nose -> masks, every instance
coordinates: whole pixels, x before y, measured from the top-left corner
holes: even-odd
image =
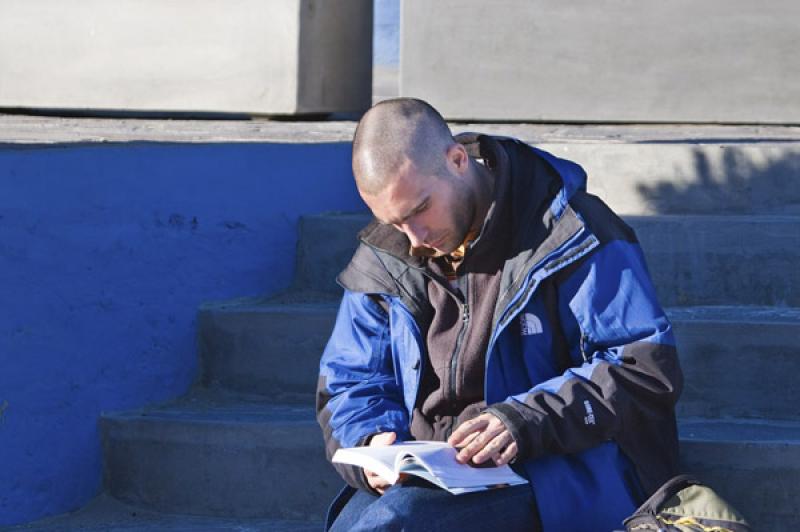
[[[417,223],[411,222],[405,222],[400,228],[406,235],[409,239],[412,247],[420,247],[424,245],[428,236],[428,230]]]

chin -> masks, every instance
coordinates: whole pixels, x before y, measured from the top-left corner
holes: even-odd
[[[432,248],[435,252],[435,256],[444,256],[450,254],[458,248],[460,244],[456,245],[447,243],[440,248]]]

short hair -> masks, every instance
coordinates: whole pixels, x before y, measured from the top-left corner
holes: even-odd
[[[356,129],[353,142],[353,170],[359,190],[363,193],[373,195],[381,191],[404,162],[409,159],[419,170],[434,176],[443,176],[447,150],[454,142],[452,134],[441,114],[425,101],[414,98],[397,98],[379,102],[363,116]]]

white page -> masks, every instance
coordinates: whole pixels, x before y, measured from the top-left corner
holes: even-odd
[[[396,464],[405,456],[412,455],[416,457],[437,477],[449,488],[465,488],[503,484],[522,484],[528,482],[518,475],[507,465],[496,467],[477,467],[458,463],[455,458],[458,451],[449,444],[435,446],[423,446],[416,448],[412,448],[398,456]]]
[[[404,459],[410,456],[415,457],[420,466],[405,466],[418,472],[420,467],[424,467],[441,480],[432,480],[431,474],[416,474],[452,492],[460,493],[482,489],[486,486],[507,484],[514,485],[528,483],[525,479],[519,476],[508,466],[480,468],[458,463],[455,459],[457,450],[445,442],[413,441],[387,446],[382,446],[339,449],[332,458],[334,462],[353,464],[370,470],[380,475],[392,484],[397,481],[398,476],[397,472],[402,470]]]
[[[395,460],[399,454],[407,454],[413,450],[419,450],[432,447],[438,448],[449,447],[448,443],[440,442],[426,442],[412,441],[386,446],[369,446],[350,448],[345,448],[337,450],[333,457],[333,462],[350,464],[360,466],[378,474],[392,484],[396,482],[398,475],[395,471]]]

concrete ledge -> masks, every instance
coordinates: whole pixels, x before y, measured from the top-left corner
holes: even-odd
[[[742,512],[755,530],[783,531],[796,530],[800,527],[800,512],[796,503],[800,493],[800,426],[796,423],[783,423],[768,421],[750,421],[732,420],[712,421],[697,419],[680,422],[682,469],[688,473],[694,473]]]
[[[252,519],[209,517],[189,515],[181,515],[155,512],[121,502],[106,494],[101,494],[85,507],[76,512],[57,516],[14,527],[3,528],[3,532],[42,532],[65,531],[98,532],[121,532],[125,531],[148,532],[319,532],[322,520],[298,521],[275,519]]]
[[[0,113],[0,144],[37,144],[87,142],[129,142],[136,141],[161,142],[351,142],[357,123],[349,120],[333,121],[284,121],[260,119],[246,120],[205,120],[110,118],[75,118],[5,114]],[[647,125],[613,125],[591,124],[587,125],[512,123],[464,123],[450,122],[452,132],[476,131],[489,134],[515,137],[532,144],[667,144],[684,143],[691,144],[800,143],[800,126]]]
[[[628,215],[695,213],[709,214],[716,213],[800,213],[800,127],[698,126],[575,126],[519,124],[450,124],[455,133],[469,130],[517,137],[561,157],[577,161],[589,174],[588,190],[604,199],[617,213]],[[289,143],[293,144],[350,143],[355,127],[355,122],[285,122],[261,120],[243,121],[48,118],[8,115],[0,115],[0,148],[4,144],[19,148],[30,145],[154,142],[185,143]]]
[[[643,247],[662,306],[728,305],[800,306],[800,271],[795,266],[800,258],[800,216],[688,216],[666,215],[662,216],[631,216],[624,219],[635,229]],[[371,218],[367,215],[331,215],[304,216],[300,225],[295,281],[296,288],[333,293],[341,291],[333,280],[347,263],[357,244],[356,234]],[[324,253],[316,246],[322,242]]]
[[[371,104],[372,0],[353,0],[333,3],[322,0],[194,0],[190,9],[180,3],[153,0],[92,0],[70,1],[48,0],[5,0],[0,18],[0,108],[234,113],[282,115],[363,111]]]
[[[198,391],[175,403],[145,410],[104,415],[100,423],[103,439],[106,488],[110,494],[128,503],[159,511],[225,517],[294,519],[305,520],[322,518],[328,505],[343,483],[326,460],[321,432],[311,407],[273,405],[257,397]]]
[[[684,390],[677,408],[680,417],[728,417],[800,420],[795,406],[800,400],[794,369],[800,357],[796,339],[800,334],[800,308],[718,307],[688,307],[667,309],[675,330],[684,378]],[[282,304],[245,300],[203,305],[199,313],[198,322],[204,385],[257,394],[287,402],[312,404],[320,359],[336,317],[337,303]],[[273,370],[276,366],[284,369],[279,374]]]
[[[106,465],[106,485],[109,492],[120,499],[149,509],[226,517],[249,517],[265,516],[308,520],[319,518],[341,482],[324,458],[322,440],[311,409],[266,404],[250,396],[195,393],[174,404],[148,410],[106,415],[102,420]],[[800,513],[794,504],[800,492],[800,424],[790,422],[692,419],[680,422],[683,468],[707,481],[746,515],[757,530],[791,530],[800,523]]]
[[[287,305],[261,302],[256,300],[236,300],[220,303],[203,305],[198,314],[198,348],[202,369],[202,382],[205,386],[225,388],[245,392],[256,393],[286,401],[299,401],[312,404],[319,367],[319,358],[332,330],[338,306],[337,302]]]
[[[800,308],[710,307],[668,308],[668,313],[674,325],[681,365],[684,375],[684,388],[677,409],[680,417],[730,417],[776,419],[800,419],[796,405],[800,402],[800,389],[796,384],[796,368],[800,359],[800,349],[796,340],[800,334]]]
[[[400,94],[427,99],[449,119],[478,120],[674,122],[800,123],[800,63],[795,58],[800,3],[790,0],[774,0],[768,7],[745,0],[605,1],[583,0],[565,3],[536,0],[507,0],[489,3],[476,0],[407,0],[402,5]]]

